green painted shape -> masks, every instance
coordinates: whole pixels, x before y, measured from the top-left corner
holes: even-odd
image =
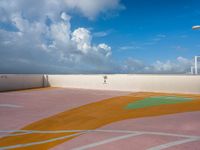
[[[179,97],[173,96],[156,96],[158,97],[154,97],[144,98],[146,99],[136,101],[132,103],[129,103],[126,107],[126,109],[135,109],[148,107],[162,105],[169,104],[173,104],[185,102],[193,100],[192,98]]]

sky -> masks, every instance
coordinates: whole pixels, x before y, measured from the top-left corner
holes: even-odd
[[[200,55],[200,30],[192,30],[192,26],[196,25],[200,25],[200,0],[100,0],[14,0],[0,0],[0,73],[13,73],[18,74],[22,73],[35,74],[45,73],[52,74],[83,74],[128,73],[132,74],[136,73],[183,74],[190,72],[190,68],[194,63],[194,55]]]

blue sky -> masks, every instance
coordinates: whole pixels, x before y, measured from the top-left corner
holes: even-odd
[[[54,1],[42,0],[36,2],[32,0],[25,1],[21,0],[11,1],[13,0],[1,0],[0,5],[0,73],[97,73],[184,73],[189,72],[195,55],[199,55],[200,51],[200,31],[191,29],[193,25],[200,25],[200,0],[194,0],[120,0],[62,0]]]

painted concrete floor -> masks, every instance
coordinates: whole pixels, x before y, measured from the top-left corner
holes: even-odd
[[[0,93],[0,143],[0,149],[51,149],[58,150],[75,149],[79,150],[88,149],[131,149],[142,150],[147,149],[158,150],[163,149],[178,150],[187,149],[194,150],[199,149],[200,141],[200,95],[183,95],[196,99],[191,102],[186,102],[183,104],[178,104],[168,105],[160,107],[156,106],[151,108],[138,110],[127,110],[127,112],[121,108],[134,100],[142,99],[149,96],[159,95],[170,95],[159,93],[136,93],[109,91],[83,90],[79,89],[52,88],[41,90],[32,90]],[[105,114],[101,117],[99,113]],[[30,141],[23,140],[28,138]]]

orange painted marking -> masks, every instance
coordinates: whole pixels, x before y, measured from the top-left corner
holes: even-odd
[[[173,94],[155,93],[134,93],[129,95],[116,97],[89,104],[70,110],[66,111],[50,117],[41,120],[31,124],[23,128],[22,130],[84,130],[95,129],[114,122],[127,119],[151,116],[155,116],[167,114],[171,114],[183,112],[196,111],[200,110],[200,95]],[[190,97],[194,99],[194,100],[186,102],[174,104],[170,104],[150,107],[137,109],[133,110],[127,110],[123,108],[129,103],[137,100],[141,100],[148,97],[153,96],[168,96],[166,95],[175,96],[179,96]],[[71,133],[64,133],[60,134],[37,134],[19,135],[19,136],[0,138],[0,146],[8,146],[36,142],[47,140],[52,138],[73,134]],[[52,142],[38,145],[31,146],[23,148],[17,148],[20,149],[24,149],[28,150],[37,149],[48,149],[53,147],[64,142],[73,138],[72,136],[71,138]]]

